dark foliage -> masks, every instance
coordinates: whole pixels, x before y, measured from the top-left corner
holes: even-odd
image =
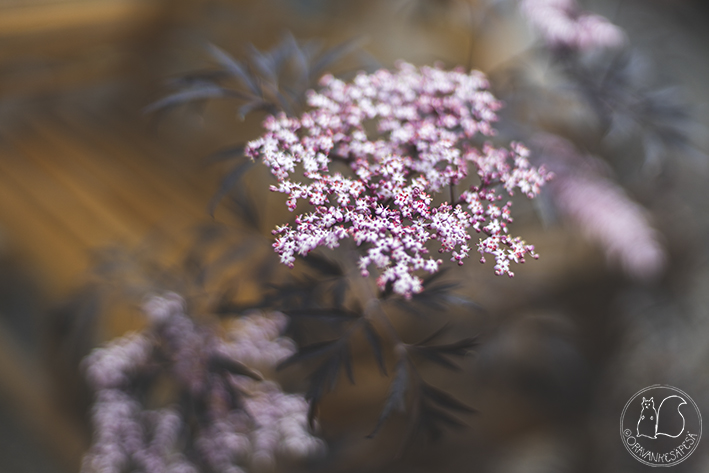
[[[417,344],[408,346],[410,352],[418,355],[427,360],[452,370],[459,371],[460,367],[450,360],[452,358],[465,356],[479,344],[477,338],[467,338],[452,343],[444,344],[430,344],[430,342],[437,338],[447,327],[444,327]]]
[[[186,103],[201,102],[217,98],[232,98],[242,102],[238,109],[238,115],[243,119],[252,111],[263,110],[270,114],[281,112],[291,115],[299,114],[305,108],[306,92],[316,86],[318,79],[346,56],[358,50],[361,40],[354,38],[325,50],[318,41],[309,41],[301,44],[288,32],[278,44],[268,51],[261,51],[252,45],[247,46],[247,59],[240,61],[215,45],[209,44],[206,48],[210,56],[217,65],[218,69],[190,73],[171,81],[171,85],[176,91],[146,107],[145,111],[149,113],[167,110]],[[208,212],[213,217],[217,206],[228,195],[232,203],[231,208],[253,227],[259,229],[258,213],[248,195],[238,183],[254,164],[244,156],[244,146],[240,144],[215,152],[206,159],[208,163],[235,160],[234,166],[222,179],[217,190],[208,205]]]
[[[422,379],[411,359],[402,353],[394,369],[394,377],[390,386],[390,390],[377,423],[368,438],[374,437],[379,431],[390,416],[396,411],[403,412],[408,410],[408,418],[406,432],[402,445],[402,449],[411,444],[417,434],[421,433],[432,440],[438,440],[447,428],[461,428],[466,425],[459,419],[459,415],[475,413],[476,411],[449,394],[429,384]]]
[[[245,365],[227,357],[216,355],[212,355],[207,361],[207,366],[210,371],[221,373],[230,373],[245,376],[259,381],[264,379],[261,374]]]
[[[378,432],[385,422],[395,410],[404,411],[406,406],[406,395],[409,384],[409,368],[408,363],[405,357],[401,357],[397,362],[394,370],[394,374],[388,395],[378,421],[373,430],[367,437],[373,438]]]
[[[570,88],[578,93],[595,113],[600,123],[600,131],[607,141],[616,143],[631,139],[638,140],[644,151],[644,167],[658,172],[667,156],[674,152],[687,153],[699,153],[692,143],[691,132],[697,127],[690,113],[690,108],[682,96],[678,87],[662,84],[656,79],[658,74],[643,54],[635,50],[625,50],[618,52],[592,55],[564,54],[557,57],[557,61],[569,81]]]
[[[370,296],[360,295],[350,282],[349,276],[338,260],[326,258],[316,251],[303,258],[305,273],[276,282],[272,276],[271,261],[253,261],[248,264],[254,269],[250,276],[264,287],[263,296],[258,302],[245,305],[235,301],[232,290],[224,290],[212,310],[220,316],[233,316],[251,308],[279,310],[291,317],[289,333],[301,346],[296,353],[279,364],[279,369],[301,364],[310,368],[306,396],[310,403],[309,419],[312,424],[322,398],[334,389],[342,375],[354,384],[356,362],[351,353],[352,335],[357,332],[364,336],[382,376],[389,376],[388,356],[393,350],[395,357],[389,393],[376,426],[368,437],[374,436],[394,411],[410,408],[413,413],[406,437],[410,439],[419,431],[436,439],[446,426],[462,426],[455,416],[472,410],[451,396],[423,381],[417,370],[415,359],[429,361],[450,369],[458,369],[454,361],[476,346],[475,339],[465,339],[454,343],[434,345],[429,343],[433,338],[411,345],[402,342],[388,318],[386,305],[390,304],[398,310],[423,317],[432,312],[439,314],[453,308],[480,309],[474,302],[453,292],[459,284],[439,280],[445,270],[424,279],[425,290],[408,300],[394,294],[390,287],[372,297],[386,303],[371,311]],[[306,92],[324,72],[358,47],[359,40],[351,40],[326,50],[314,41],[299,43],[288,33],[279,44],[265,52],[249,45],[246,59],[240,61],[212,44],[206,49],[218,68],[189,74],[171,82],[176,91],[148,107],[148,111],[161,111],[190,102],[224,97],[237,99],[240,103],[238,113],[242,118],[254,110],[295,115],[304,109]],[[242,180],[255,164],[244,156],[244,145],[239,144],[217,152],[207,158],[207,163],[233,162],[208,206],[211,216],[221,201],[227,199],[233,212],[259,234],[259,213]],[[211,274],[226,267],[222,260],[243,261],[252,250],[231,246],[212,262],[205,262],[206,253],[199,251],[193,254],[191,263],[196,273]],[[242,368],[212,360],[210,366],[220,371],[235,372]]]
[[[218,98],[234,98],[242,102],[238,109],[238,115],[243,118],[251,112],[261,110],[271,113],[284,112],[289,115],[297,114],[305,107],[305,92],[314,87],[316,82],[325,71],[330,71],[332,66],[359,48],[360,39],[352,39],[325,50],[318,41],[310,41],[299,44],[291,34],[287,33],[279,43],[268,51],[261,51],[252,45],[247,46],[247,59],[241,61],[213,44],[206,47],[208,53],[217,65],[217,69],[189,73],[171,81],[171,85],[176,91],[157,101],[146,108],[147,113],[167,109],[190,102]]]

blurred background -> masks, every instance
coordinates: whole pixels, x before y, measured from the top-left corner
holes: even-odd
[[[209,42],[241,58],[251,44],[260,49],[272,48],[288,31],[300,41],[318,40],[329,46],[360,37],[359,50],[336,66],[345,77],[357,70],[392,66],[399,58],[416,64],[469,65],[490,75],[493,89],[511,105],[509,120],[519,119],[514,94],[531,93],[529,83],[554,83],[549,63],[528,52],[536,40],[511,1],[405,0],[0,0],[0,472],[76,472],[92,435],[86,416],[92,399],[82,381],[80,361],[94,346],[142,326],[142,320],[129,300],[151,288],[182,285],[185,258],[200,240],[200,230],[215,224],[235,229],[229,237],[240,240],[240,223],[228,207],[218,207],[213,218],[207,209],[229,164],[206,157],[260,135],[261,111],[240,119],[233,103],[218,100],[147,114],[145,108],[167,94],[166,81],[213,64],[204,49]],[[331,449],[327,459],[303,469],[338,471],[632,471],[648,468],[629,456],[618,437],[618,421],[625,402],[642,387],[662,382],[682,388],[709,415],[709,193],[707,164],[709,113],[709,7],[702,0],[587,0],[581,5],[621,26],[649,66],[645,77],[673,84],[687,106],[686,132],[693,145],[689,154],[666,150],[663,165],[647,173],[636,146],[616,147],[605,158],[613,181],[646,210],[647,221],[657,230],[664,260],[654,278],[635,278],[574,225],[546,216],[545,210],[520,203],[519,233],[535,244],[542,258],[519,269],[514,280],[496,278],[473,262],[464,266],[464,291],[485,310],[461,314],[433,314],[454,324],[458,332],[481,336],[480,349],[463,363],[463,371],[450,374],[431,369],[428,375],[479,411],[465,420],[469,428],[448,433],[440,442],[396,455],[404,418],[395,419],[373,441],[364,438],[375,422],[388,387],[368,358],[363,363],[361,381],[353,387],[343,383],[323,404],[321,424]],[[566,137],[598,154],[584,114],[558,100]],[[691,458],[674,468],[679,471],[709,471],[709,445],[705,439]],[[240,301],[256,300],[258,289],[249,283],[251,268],[240,267]],[[257,203],[269,223],[282,213],[277,195]],[[558,124],[538,118],[535,125],[559,133]],[[417,321],[396,320],[401,327]]]

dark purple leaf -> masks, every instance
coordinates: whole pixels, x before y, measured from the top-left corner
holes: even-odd
[[[395,369],[395,375],[390,386],[390,390],[377,423],[373,430],[366,438],[373,438],[378,432],[394,410],[404,411],[406,404],[406,395],[408,388],[409,381],[408,362],[405,357],[401,357],[397,362]]]
[[[279,370],[291,365],[297,363],[321,356],[334,350],[333,349],[341,340],[339,339],[327,341],[313,344],[304,347],[300,347],[297,353],[294,354],[279,364],[276,368]]]
[[[381,338],[376,330],[369,320],[365,319],[363,327],[365,335],[373,350],[373,352],[382,375],[387,376],[387,372],[382,349],[382,343]]]
[[[235,360],[219,355],[212,355],[208,361],[208,369],[212,371],[225,371],[237,375],[246,376],[255,380],[263,380],[263,376],[257,371],[253,370],[247,366]]]
[[[254,164],[250,159],[237,166],[232,170],[223,178],[217,191],[210,201],[208,208],[209,215],[213,217],[216,207],[224,197],[236,184],[241,178]]]
[[[261,96],[261,91],[253,77],[240,62],[218,47],[212,44],[208,44],[207,49],[211,56],[223,67],[246,86],[254,96]]]
[[[238,92],[230,91],[214,84],[203,83],[167,96],[144,108],[144,113],[151,113],[163,109],[199,100],[229,96],[239,96]]]

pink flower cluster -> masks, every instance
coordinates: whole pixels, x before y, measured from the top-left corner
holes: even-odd
[[[324,451],[324,442],[309,431],[307,417],[308,405],[304,395],[286,393],[274,381],[256,380],[211,366],[237,362],[252,368],[274,371],[276,363],[296,352],[294,341],[280,335],[287,322],[286,315],[279,313],[252,314],[232,323],[226,339],[218,336],[215,328],[197,323],[185,313],[184,301],[178,294],[169,293],[151,298],[144,307],[150,325],[141,333],[127,335],[93,351],[84,361],[88,382],[95,391],[96,399],[92,409],[92,420],[95,428],[93,444],[83,459],[82,473],[118,473],[129,470],[150,473],[195,473],[202,471],[221,473],[243,473],[250,470],[271,471],[279,461],[292,461],[317,455]],[[135,385],[158,379],[172,379],[180,404],[149,409]]]
[[[601,16],[581,11],[575,0],[521,0],[520,5],[521,11],[536,30],[540,33],[547,45],[553,48],[566,48],[576,50],[585,50],[597,48],[617,47],[623,44],[625,40],[625,36],[622,30]]]
[[[494,135],[493,123],[502,104],[490,93],[487,80],[482,73],[426,67],[420,68],[401,62],[397,71],[380,70],[373,74],[359,74],[350,85],[328,75],[322,79],[320,93],[311,92],[308,102],[312,109],[299,118],[269,117],[265,122],[267,134],[247,145],[247,156],[264,161],[279,182],[270,189],[288,195],[287,205],[292,212],[303,199],[314,208],[298,215],[294,226],[277,226],[274,247],[284,264],[292,266],[297,253],[304,256],[319,246],[335,248],[343,238],[350,238],[365,250],[358,264],[364,277],[372,266],[381,271],[377,283],[382,290],[391,282],[394,292],[408,297],[423,290],[417,271],[437,272],[443,260],[430,257],[427,245],[431,240],[439,241],[441,253],[451,253],[451,260],[462,263],[469,253],[470,228],[485,234],[476,247],[480,254],[494,254],[496,274],[512,274],[509,262],[523,262],[526,254],[536,257],[531,246],[507,234],[510,218],[509,203],[499,206],[501,188],[511,195],[516,188],[532,199],[550,176],[544,170],[531,167],[527,158],[528,152],[522,145],[512,144],[510,151],[487,144],[480,150],[472,146],[471,139],[479,133],[486,136]],[[434,204],[433,193],[449,192],[468,181],[456,202]],[[304,182],[290,177],[297,172],[307,178]],[[471,165],[477,178],[468,179]]]
[[[588,240],[597,244],[603,249],[608,261],[616,264],[630,276],[639,280],[651,280],[660,276],[667,264],[667,254],[660,241],[660,234],[652,226],[645,209],[633,200],[616,184],[602,174],[595,158],[580,153],[573,144],[556,135],[539,133],[534,139],[534,145],[538,152],[535,157],[555,172],[556,178],[548,188],[553,201],[560,214],[574,224]]]

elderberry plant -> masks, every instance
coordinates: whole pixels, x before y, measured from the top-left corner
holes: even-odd
[[[286,268],[298,268],[285,281],[276,277],[267,261],[248,274],[266,287],[259,301],[246,304],[236,302],[229,287],[214,297],[213,314],[238,317],[224,338],[215,327],[187,316],[183,299],[173,294],[152,299],[145,307],[149,328],[95,351],[86,361],[88,380],[98,395],[93,414],[97,438],[84,463],[85,471],[197,471],[232,472],[272,465],[276,458],[304,458],[322,451],[322,444],[306,426],[314,427],[320,402],[344,377],[354,384],[358,360],[351,355],[357,333],[369,344],[381,374],[390,378],[388,395],[370,435],[375,435],[396,410],[408,412],[406,442],[419,432],[437,438],[446,428],[463,425],[458,416],[474,410],[426,380],[419,366],[422,361],[456,371],[458,360],[477,345],[475,337],[444,343],[440,331],[413,343],[391,316],[397,311],[420,314],[476,305],[454,291],[456,284],[441,280],[449,262],[461,266],[473,251],[494,260],[494,273],[513,277],[515,264],[538,258],[533,246],[509,232],[513,218],[510,198],[515,192],[534,200],[544,187],[557,212],[575,223],[589,239],[600,242],[610,260],[617,260],[629,275],[640,278],[659,273],[665,262],[664,250],[644,211],[612,179],[600,160],[564,138],[563,126],[544,128],[556,115],[535,120],[521,114],[496,129],[503,103],[493,95],[482,72],[398,63],[394,71],[380,68],[345,81],[323,72],[354,47],[352,41],[323,52],[315,42],[300,44],[290,35],[268,52],[249,49],[248,59],[241,62],[215,46],[207,48],[218,68],[191,74],[172,83],[179,90],[148,108],[153,111],[196,100],[230,97],[239,100],[238,115],[265,110],[264,135],[216,155],[237,160],[210,204],[210,212],[228,196],[259,234],[259,209],[244,194],[243,176],[262,163],[275,180],[268,189],[281,194],[295,219],[276,223],[270,245]],[[561,87],[531,87],[515,94],[518,83],[498,91],[512,111],[534,108],[536,96],[545,98],[557,114],[569,103],[568,92],[575,93],[574,105],[595,116],[599,143],[621,125],[638,129],[647,155],[687,143],[684,108],[672,97],[642,82],[624,32],[607,19],[582,10],[574,0],[521,0],[512,2],[541,39],[542,51],[560,77]],[[295,364],[309,372],[304,394],[287,394],[273,381],[266,381],[257,369],[271,377]],[[150,401],[166,377],[180,395],[169,407],[152,407]],[[533,152],[516,140],[523,136]]]
[[[477,235],[476,249],[484,263],[486,254],[495,258],[495,274],[514,276],[510,263],[523,263],[526,257],[538,258],[533,246],[509,234],[511,203],[502,199],[517,192],[533,199],[552,174],[529,163],[529,152],[521,143],[511,143],[507,149],[490,143],[501,102],[494,98],[484,74],[456,69],[448,72],[440,67],[417,67],[401,61],[394,72],[382,69],[371,74],[361,73],[348,83],[326,74],[320,81],[321,89],[307,93],[309,109],[296,118],[281,114],[268,116],[264,122],[265,135],[245,145],[245,156],[265,164],[277,181],[269,190],[285,194],[288,210],[298,213],[294,222],[275,226],[273,247],[284,265],[292,268],[299,257],[320,276],[274,287],[261,306],[278,307],[295,320],[314,318],[335,322],[339,328],[335,337],[304,344],[279,367],[315,362],[306,392],[312,421],[322,398],[335,387],[342,369],[351,382],[355,381],[351,352],[352,334],[362,332],[372,349],[383,374],[388,375],[387,351],[395,357],[389,395],[371,436],[375,434],[394,411],[403,407],[412,412],[406,441],[419,431],[436,438],[446,426],[461,426],[456,416],[472,409],[424,380],[417,368],[416,359],[422,357],[448,369],[458,369],[452,359],[465,355],[477,342],[473,338],[445,344],[436,341],[439,332],[418,343],[404,342],[388,316],[396,306],[412,313],[471,303],[450,293],[454,286],[435,281],[445,261],[429,255],[431,251],[449,255],[448,259],[461,266],[471,251],[470,240]],[[350,251],[337,253],[333,260],[314,251],[321,247],[334,250],[346,243]]]
[[[272,247],[289,268],[301,258],[315,274],[283,284],[262,281],[272,288],[256,306],[270,315],[278,309],[292,318],[289,330],[300,345],[292,354],[260,345],[257,357],[281,358],[278,368],[314,363],[304,397],[310,404],[307,417],[313,427],[320,400],[336,386],[341,371],[354,383],[353,334],[362,333],[372,349],[383,376],[393,368],[389,395],[371,435],[375,434],[394,411],[405,408],[412,411],[406,441],[419,431],[436,438],[448,427],[462,425],[456,416],[474,410],[424,380],[416,365],[423,359],[455,371],[455,359],[463,356],[478,343],[473,337],[446,344],[439,341],[440,330],[416,344],[403,341],[389,316],[397,308],[413,313],[453,306],[473,307],[473,302],[452,293],[455,284],[438,282],[445,261],[436,252],[461,266],[472,250],[494,259],[494,273],[514,277],[511,264],[538,258],[533,246],[510,234],[512,196],[516,191],[532,200],[552,175],[542,167],[531,166],[527,147],[514,141],[505,148],[492,143],[501,102],[494,97],[482,72],[415,66],[401,61],[393,72],[382,68],[371,74],[361,73],[348,83],[328,74],[319,80],[319,89],[303,93],[306,110],[297,115],[292,112],[299,100],[271,101],[266,110],[282,109],[264,119],[265,134],[242,147],[244,161],[236,165],[213,202],[227,195],[224,186],[234,186],[256,161],[264,164],[276,180],[269,190],[287,195],[286,206],[297,214],[294,222],[276,225]],[[242,351],[253,352],[250,331],[223,350],[208,329],[180,315],[166,318],[169,327],[179,322],[186,341],[171,336],[157,346],[176,347],[195,339],[188,350],[198,358],[180,357],[180,350],[166,357],[174,363],[173,371],[191,405],[203,406],[208,420],[195,432],[188,427],[187,451],[195,451],[191,461],[203,461],[216,472],[247,461],[214,438],[214,448],[201,452],[201,437],[215,430],[251,436],[240,427],[214,427],[217,417],[211,415],[213,388],[227,396],[218,403],[235,412],[249,411],[252,429],[259,429],[259,414],[248,409],[250,396],[244,394],[245,366],[254,364]],[[304,58],[303,49],[289,36],[270,53],[251,55],[255,68],[247,67],[214,46],[209,54],[248,91],[232,94],[244,100],[247,92],[255,96],[285,98],[277,89],[295,90],[276,79],[293,57]],[[152,106],[155,110],[193,99],[230,95],[213,78],[206,82],[205,77]],[[318,339],[318,329],[298,334],[300,323],[313,319],[329,321],[335,332]],[[232,305],[226,292],[213,311],[221,315],[244,314],[245,307]],[[117,348],[106,348],[89,358],[90,379],[111,355]],[[298,85],[318,72],[322,58],[309,70],[304,60],[296,61]],[[96,445],[87,464],[105,461],[102,447]],[[351,249],[325,258],[318,248],[336,249],[344,245]],[[126,362],[106,370],[124,378]],[[105,385],[93,382],[101,397]],[[158,336],[166,333],[161,319]],[[104,431],[97,413],[97,429]],[[258,209],[251,208],[245,214],[254,215]],[[222,457],[212,451],[222,448]]]

